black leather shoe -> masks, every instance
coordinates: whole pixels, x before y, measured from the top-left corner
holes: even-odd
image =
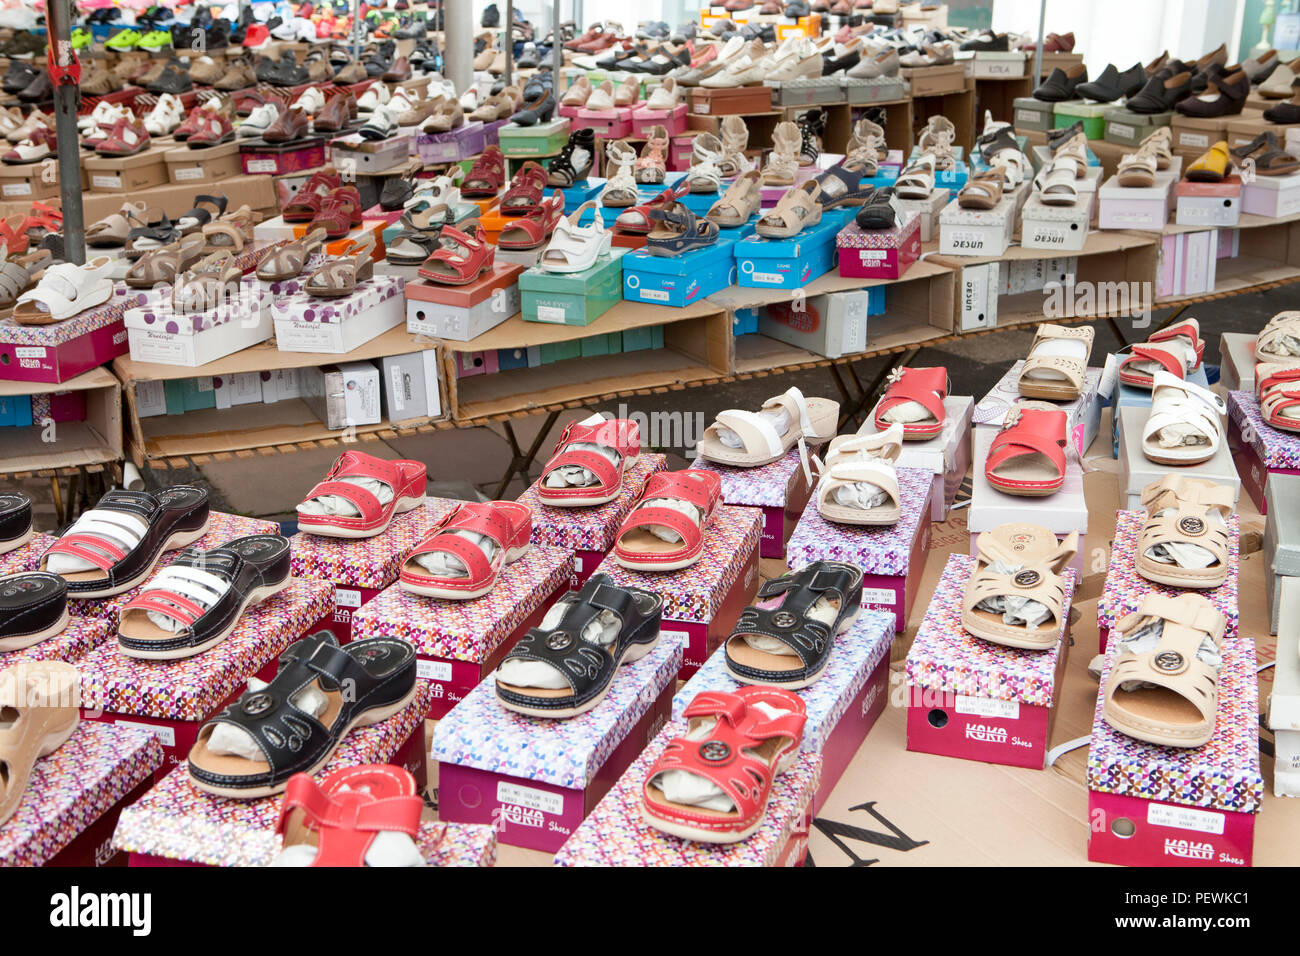
[[[1054,68],[1047,80],[1032,92],[1032,96],[1040,101],[1049,102],[1062,102],[1075,98],[1075,89],[1082,83],[1088,82],[1087,72],[1084,64],[1076,64],[1067,71],[1060,68]]]
[[[892,188],[886,187],[875,190],[867,201],[860,206],[855,216],[855,222],[860,228],[869,230],[893,228],[896,222],[895,211],[891,201],[893,194]]]
[[[1251,86],[1249,78],[1244,71],[1238,69],[1229,74],[1218,73],[1202,93],[1184,98],[1176,103],[1175,110],[1184,115],[1198,117],[1216,117],[1234,115],[1241,113]]]
[[[33,516],[31,502],[28,496],[19,492],[0,492],[0,555],[14,550],[28,542],[32,536]]]
[[[11,60],[2,80],[0,80],[0,85],[6,93],[17,94],[29,86],[36,76],[36,71],[30,64],[18,59]]]
[[[1191,74],[1185,71],[1163,79],[1160,72],[1148,81],[1140,92],[1129,99],[1125,107],[1133,112],[1143,114],[1154,114],[1171,110],[1175,104],[1189,95]]]
[[[60,633],[68,624],[67,597],[67,584],[61,577],[44,572],[25,572],[0,578],[0,654],[30,647]]]
[[[484,10],[481,19],[481,27],[489,29],[498,27],[500,23],[500,15],[498,7],[496,3],[490,3]]]
[[[539,98],[533,101],[526,101],[525,106],[522,110],[511,117],[513,122],[521,126],[529,126],[547,122],[551,119],[556,107],[556,100],[552,92],[548,90]]]
[[[1094,101],[1106,103],[1137,94],[1148,80],[1145,69],[1140,62],[1121,74],[1113,64],[1109,64],[1095,80],[1078,84],[1075,89],[1076,95]]]
[[[42,103],[53,99],[53,87],[47,71],[41,70],[28,86],[18,93],[18,98],[24,102],[33,103]]]

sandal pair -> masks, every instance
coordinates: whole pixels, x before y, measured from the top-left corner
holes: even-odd
[[[921,368],[901,367],[893,370],[887,378],[888,387],[872,412],[872,418],[877,430],[883,432],[896,423],[903,424],[903,440],[927,440],[941,435],[946,417],[944,402],[950,391],[950,383],[946,367]]]
[[[883,432],[836,436],[831,442],[824,462],[814,461],[821,473],[815,492],[818,512],[825,520],[841,524],[868,526],[893,525],[901,516],[901,499],[896,464],[902,450],[903,426],[896,423]]]
[[[990,445],[984,471],[985,478],[993,488],[1010,495],[1034,497],[1051,495],[1063,487],[1066,469],[1066,450],[1068,442],[1068,417],[1065,411],[1046,402],[1031,401],[1013,406],[1008,410],[1000,430]]]
[[[640,431],[636,422],[629,419],[605,419],[599,415],[570,423],[561,434],[537,484],[537,495],[540,501],[550,507],[588,507],[611,502],[621,494],[624,475],[640,456]]]
[[[373,537],[386,531],[396,516],[423,506],[427,479],[424,463],[408,460],[387,461],[359,451],[348,451],[338,458],[322,481],[315,486],[296,507],[299,531],[330,537],[356,539]]]

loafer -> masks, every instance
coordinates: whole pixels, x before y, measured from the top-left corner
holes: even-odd
[[[310,129],[310,118],[304,110],[299,108],[292,108],[282,111],[276,120],[262,135],[264,141],[274,143],[282,143],[291,142],[302,139],[307,135]]]
[[[1053,69],[1047,80],[1032,92],[1032,96],[1040,101],[1049,102],[1060,102],[1075,98],[1075,89],[1088,79],[1086,68],[1083,64],[1076,64],[1067,71],[1060,68]]]

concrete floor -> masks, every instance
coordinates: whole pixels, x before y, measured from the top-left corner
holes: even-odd
[[[671,454],[671,467],[686,467],[692,443],[720,409],[757,407],[773,394],[795,385],[808,395],[838,396],[827,369],[811,370],[637,398],[625,410],[616,406],[567,411],[555,423],[529,475],[535,479],[564,426],[595,411],[618,413],[671,413],[680,426],[650,437],[658,450]],[[295,506],[310,487],[321,479],[339,452],[325,449],[293,454],[215,462],[196,469],[151,472],[145,477],[149,488],[186,482],[204,484],[212,490],[215,509],[293,522]],[[450,430],[357,446],[376,457],[416,459],[427,463],[431,494],[453,498],[491,497],[510,461],[510,449],[503,426]],[[917,368],[944,364],[949,370],[954,394],[983,395],[1001,376],[1010,363],[1027,352],[1033,336],[1032,327],[977,336],[922,350],[911,364]],[[1207,344],[1205,363],[1217,366],[1219,333],[1227,330],[1254,334],[1275,312],[1297,307],[1295,286],[1195,305],[1185,313],[1198,317]],[[21,485],[37,506],[37,526],[53,531],[54,515],[49,482],[36,478]],[[543,414],[515,420],[513,427],[520,446],[526,449],[546,420]],[[1098,322],[1093,360],[1121,346],[1108,322]],[[861,381],[871,382],[885,364],[880,358],[860,361],[854,366]],[[525,486],[515,477],[503,495],[514,499]],[[1149,332],[1136,328],[1125,331],[1133,341],[1142,341]],[[1154,315],[1154,327],[1170,314],[1168,310]]]

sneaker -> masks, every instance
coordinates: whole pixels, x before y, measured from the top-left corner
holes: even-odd
[[[142,38],[140,33],[133,29],[128,28],[117,32],[106,41],[104,45],[107,49],[118,50],[129,50],[137,48]]]
[[[143,49],[154,50],[159,50],[172,45],[172,37],[170,31],[159,30],[155,29],[150,31],[142,36],[139,41],[138,46]]]
[[[74,50],[84,49],[90,47],[93,41],[93,37],[91,33],[83,27],[78,27],[72,31],[70,38],[71,44]]]

